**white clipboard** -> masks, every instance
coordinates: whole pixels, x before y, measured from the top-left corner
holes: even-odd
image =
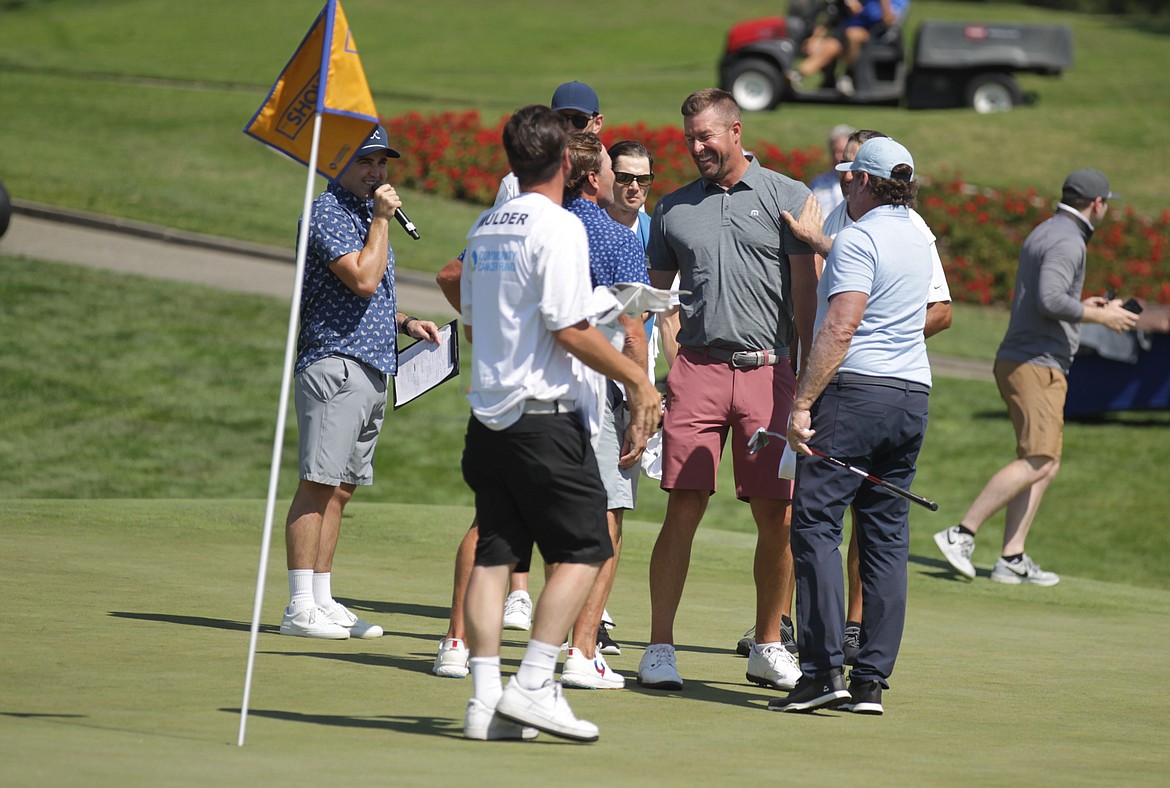
[[[439,341],[437,345],[427,340],[418,340],[398,351],[398,370],[394,378],[394,410],[398,409],[459,374],[458,321],[453,320],[438,329]]]

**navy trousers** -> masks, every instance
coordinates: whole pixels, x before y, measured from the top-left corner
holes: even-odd
[[[844,577],[840,550],[845,512],[852,505],[856,512],[863,597],[863,644],[850,677],[860,680],[877,680],[886,688],[899,650],[905,622],[910,502],[820,458],[799,455],[796,472],[791,537],[795,565],[798,636],[802,672],[813,676],[843,666],[843,639],[845,619]],[[808,445],[899,486],[910,488],[927,423],[928,394],[888,377],[888,385],[831,382],[810,411],[815,434]]]

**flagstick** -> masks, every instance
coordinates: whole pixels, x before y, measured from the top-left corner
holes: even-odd
[[[316,113],[296,256],[296,270],[291,303],[275,434],[254,604],[237,745],[244,746],[252,678],[269,552],[287,412],[287,405],[299,323],[303,275],[307,253],[309,229],[322,121],[322,113]]]

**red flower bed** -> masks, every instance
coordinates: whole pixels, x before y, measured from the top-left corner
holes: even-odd
[[[937,236],[953,299],[977,304],[1010,303],[1019,247],[1034,227],[1050,215],[1055,201],[1035,190],[991,190],[967,185],[960,174],[941,179],[923,178],[918,209]],[[409,113],[382,121],[404,158],[394,168],[398,185],[486,206],[493,203],[500,180],[510,170],[500,142],[505,117],[486,127],[476,111],[431,114]],[[1115,202],[1091,243],[1084,295],[1114,292],[1170,305],[1170,262],[1166,258],[1170,236],[1170,210],[1153,220],[1139,215]],[[607,146],[624,139],[638,140],[654,153],[656,178],[647,209],[660,197],[694,180],[696,173],[680,127],[651,127],[638,123],[606,128],[602,135]],[[805,182],[829,166],[824,150],[813,148],[785,151],[772,143],[757,142],[748,146],[765,166]]]

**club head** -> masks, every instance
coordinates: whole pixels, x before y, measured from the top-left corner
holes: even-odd
[[[749,454],[754,454],[765,447],[770,443],[771,438],[786,439],[786,437],[775,432],[770,431],[761,426],[752,436],[749,440],[747,446]]]

